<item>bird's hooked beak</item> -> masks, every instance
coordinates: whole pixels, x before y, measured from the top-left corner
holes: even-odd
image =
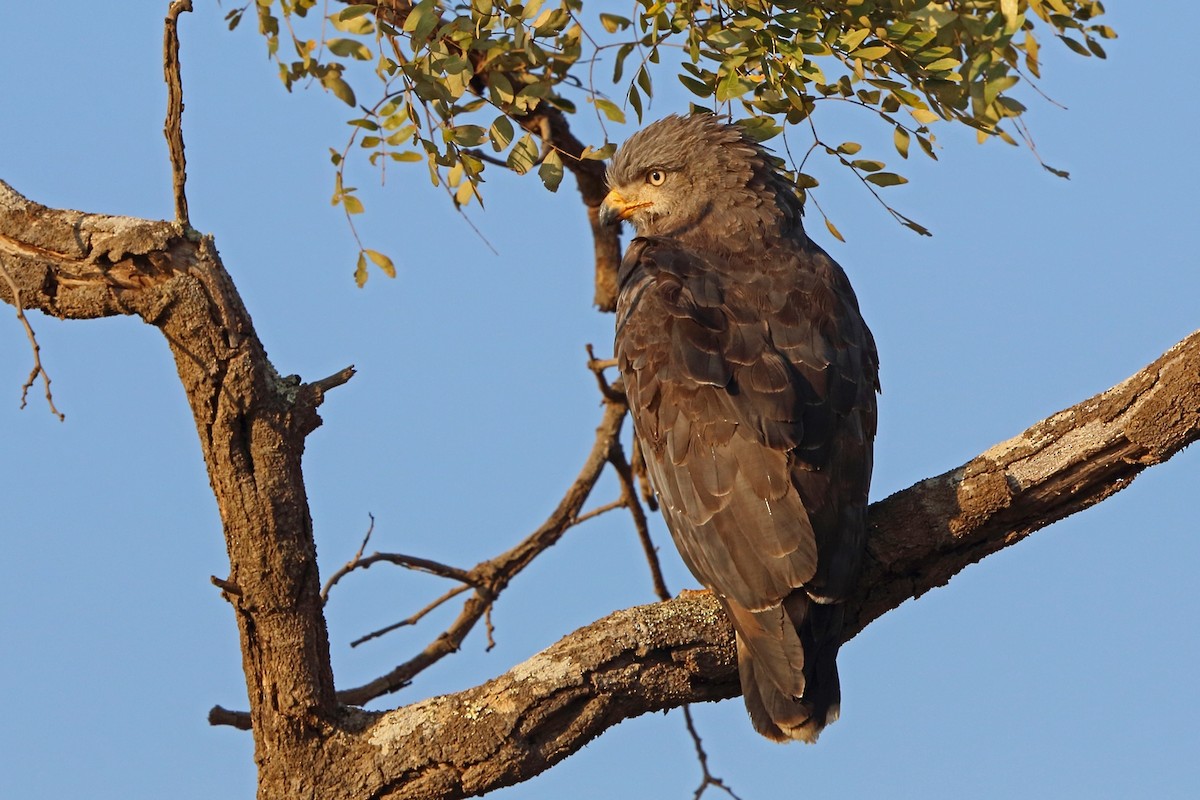
[[[618,220],[626,220],[639,209],[652,205],[648,202],[631,202],[614,189],[609,192],[601,203],[599,211],[599,218],[602,224],[609,225],[613,224]]]

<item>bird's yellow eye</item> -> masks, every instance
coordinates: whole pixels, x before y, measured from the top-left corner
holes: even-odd
[[[666,173],[663,171],[658,169],[654,169],[647,172],[646,179],[649,184],[653,186],[661,186],[665,181]]]

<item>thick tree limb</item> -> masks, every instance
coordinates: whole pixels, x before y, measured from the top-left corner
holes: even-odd
[[[667,602],[620,611],[576,632],[492,682],[454,695],[436,698],[378,716],[368,728],[368,743],[395,756],[376,796],[392,798],[461,798],[532,777],[578,749],[601,731],[626,718],[687,703],[732,697],[739,693],[732,633],[713,597],[690,595]],[[1127,486],[1139,471],[1166,460],[1200,436],[1200,330],[1128,380],[1001,443],[960,468],[917,484],[871,506],[871,560],[859,593],[849,605],[850,638],[883,613],[947,581],[961,569],[1059,519],[1094,504]],[[453,751],[453,764],[443,759]]]
[[[349,370],[313,385],[277,376],[209,239],[192,239],[176,224],[53,210],[30,202],[0,182],[0,260],[27,306],[61,318],[83,319],[133,313],[164,332],[192,407],[225,530],[231,565],[229,598],[237,613],[260,770],[260,798],[460,798],[521,781],[549,768],[622,719],[687,703],[731,697],[738,691],[731,631],[712,597],[695,596],[619,611],[562,639],[558,644],[482,686],[378,714],[340,707],[335,700],[300,463],[304,436],[321,422],[315,411],[326,390],[349,378]],[[1196,332],[1122,384],[1050,418],[944,475],[925,480],[871,507],[870,559],[859,592],[849,604],[850,636],[905,600],[940,585],[968,565],[1124,488],[1144,468],[1164,461],[1200,436],[1200,335]],[[504,556],[513,564],[523,563],[560,534],[553,525]],[[0,281],[0,299],[13,302],[13,289]]]
[[[162,332],[171,350],[190,405],[222,521],[231,568],[227,583],[238,590],[226,594],[236,613],[260,770],[260,786],[284,786],[299,780],[310,769],[303,764],[321,744],[313,735],[314,724],[337,711],[318,581],[311,521],[300,467],[305,435],[321,423],[316,410],[325,390],[350,377],[347,372],[312,387],[279,376],[270,363],[246,311],[210,240],[189,233],[179,224],[53,210],[30,202],[0,181],[0,261],[16,283],[25,306],[60,318],[85,319],[121,314],[136,315]],[[0,285],[0,298],[12,303],[12,290]]]

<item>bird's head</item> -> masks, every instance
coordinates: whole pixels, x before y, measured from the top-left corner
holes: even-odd
[[[684,117],[672,115],[651,124],[630,137],[615,155],[607,171],[609,191],[599,211],[603,222],[627,221],[633,224],[639,236],[685,237],[699,229],[726,237],[758,236],[781,232],[785,222],[799,219],[799,203],[784,178],[777,173],[764,150],[745,136],[740,126],[724,123],[711,114],[699,113]],[[739,249],[732,241],[729,249]]]

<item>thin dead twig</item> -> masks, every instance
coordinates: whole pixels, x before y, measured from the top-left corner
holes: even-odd
[[[701,738],[696,729],[690,710],[690,705],[684,704],[682,708],[688,731],[691,736],[702,772],[702,781],[695,791],[692,800],[699,800],[710,786],[715,786],[723,791],[735,800],[742,800],[723,780],[712,775],[708,767],[708,756],[703,747]]]
[[[660,600],[667,600],[672,597],[666,586],[656,548],[650,535],[647,517],[638,498],[633,471],[625,456],[623,449],[618,441],[610,454],[610,462],[617,474],[622,494],[621,501],[629,510],[649,567],[655,593]]]
[[[577,525],[615,509],[625,507],[626,503],[622,498],[597,507],[579,515],[574,521],[573,524]]]
[[[471,586],[479,585],[479,579],[470,571],[425,558],[397,553],[375,552],[368,556],[357,559],[353,569],[366,569],[377,563],[390,563],[416,571],[423,572],[459,582]]]
[[[633,452],[630,462],[633,473],[637,479],[642,500],[652,512],[658,510],[658,502],[649,480],[640,440],[635,435],[633,445]]]
[[[320,595],[323,604],[327,603],[331,589],[343,577],[356,569],[374,530],[375,519],[372,513],[368,512],[369,525],[360,546],[352,558],[328,579],[322,589]]]
[[[24,409],[27,404],[28,393],[39,376],[42,378],[47,403],[50,411],[60,422],[65,421],[65,415],[57,409],[54,403],[51,390],[51,379],[40,360],[40,347],[34,331],[24,311],[20,288],[10,273],[0,263],[0,273],[7,283],[13,296],[12,304],[16,310],[16,314],[24,329],[32,351],[34,363],[28,377],[22,386],[20,408]]]
[[[350,647],[356,647],[366,642],[384,635],[400,628],[417,624],[421,619],[446,602],[471,588],[468,584],[462,584],[451,589],[409,617],[362,636],[350,643]]]
[[[616,385],[611,385],[604,374],[605,369],[616,367],[618,362],[615,358],[605,359],[596,358],[593,345],[590,343],[585,346],[588,357],[587,367],[596,378],[599,389],[603,397],[607,400],[613,400],[624,403],[626,400],[619,378]]]

